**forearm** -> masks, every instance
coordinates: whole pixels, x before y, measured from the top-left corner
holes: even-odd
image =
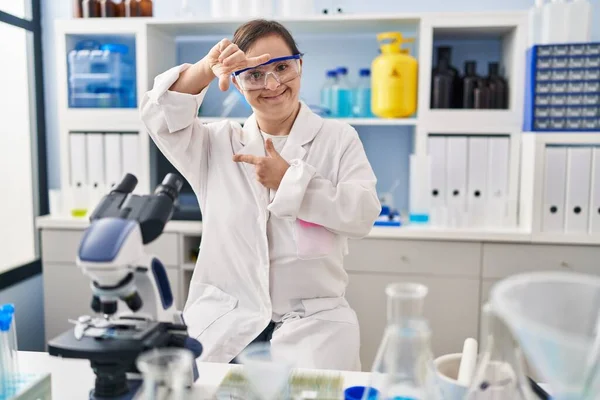
[[[195,95],[199,94],[202,90],[208,86],[215,76],[206,60],[202,59],[181,73],[178,78],[169,89],[169,90],[177,92]]]

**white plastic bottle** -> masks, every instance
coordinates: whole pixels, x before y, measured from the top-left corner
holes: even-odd
[[[529,47],[536,45],[541,43],[543,14],[544,0],[535,0],[534,6],[530,8],[529,13],[529,35],[528,39]]]
[[[568,24],[567,28],[568,32],[568,42],[573,43],[583,43],[591,41],[592,4],[587,0],[574,0],[568,4],[568,10],[567,18]]]
[[[542,9],[542,44],[556,44],[565,43],[569,40],[568,27],[568,20],[567,16],[569,11],[569,4],[564,0],[551,0],[551,2],[544,5]]]
[[[409,192],[410,196],[409,205],[409,219],[411,224],[428,224],[430,221],[430,214],[431,210],[430,203],[431,179],[431,156],[427,155],[418,155],[412,154],[410,157],[410,184]]]

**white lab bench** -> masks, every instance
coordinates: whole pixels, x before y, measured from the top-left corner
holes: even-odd
[[[350,279],[347,295],[348,300],[358,315],[361,327],[361,356],[364,370],[370,368],[382,335],[386,320],[385,285],[397,281],[416,281],[428,286],[429,294],[426,300],[425,313],[433,329],[433,349],[436,356],[460,351],[465,337],[478,337],[481,306],[486,300],[491,287],[496,281],[516,273],[547,270],[570,270],[594,274],[600,273],[597,261],[600,257],[600,246],[585,237],[579,242],[576,238],[563,235],[563,242],[548,241],[526,232],[517,230],[489,231],[411,228],[374,228],[367,238],[350,241],[350,252],[344,263]],[[41,234],[45,306],[45,327],[46,339],[52,338],[71,327],[67,319],[91,312],[89,282],[76,267],[75,260],[77,247],[84,230],[88,225],[87,220],[44,216],[36,221]],[[167,269],[178,307],[182,307],[186,297],[193,266],[188,254],[200,244],[202,226],[200,222],[169,221],[163,235],[148,246],[148,251],[159,257]]]

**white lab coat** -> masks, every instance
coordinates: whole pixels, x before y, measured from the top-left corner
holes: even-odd
[[[203,125],[195,116],[207,90],[197,95],[182,94],[168,90],[188,64],[170,69],[156,78],[153,89],[144,96],[141,109],[142,119],[148,132],[160,150],[188,181],[197,195],[203,216],[202,242],[184,313],[190,334],[202,343],[204,350],[201,361],[230,362],[273,320],[278,323],[270,344],[294,352],[297,367],[354,370],[360,369],[359,351],[360,339],[356,315],[344,298],[348,277],[343,267],[343,257],[347,252],[347,238],[359,238],[367,235],[380,212],[380,205],[376,192],[376,180],[356,131],[346,123],[322,119],[303,104],[281,154],[290,165],[277,191],[272,193],[255,179],[255,167],[250,164],[232,162],[233,154],[265,156],[264,141],[253,115],[243,127],[227,120]],[[278,218],[287,234],[277,238],[277,246],[295,256],[282,267],[270,265],[267,224],[268,218]]]

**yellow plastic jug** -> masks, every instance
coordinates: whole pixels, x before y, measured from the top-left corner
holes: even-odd
[[[401,49],[402,43],[415,41],[411,39],[404,39],[400,32],[385,32],[377,35],[381,50],[381,54],[372,61],[372,77],[371,82],[372,96],[371,100],[372,112],[377,116],[383,118],[398,118],[407,117],[415,113],[417,109],[418,61],[409,54],[407,49]]]

